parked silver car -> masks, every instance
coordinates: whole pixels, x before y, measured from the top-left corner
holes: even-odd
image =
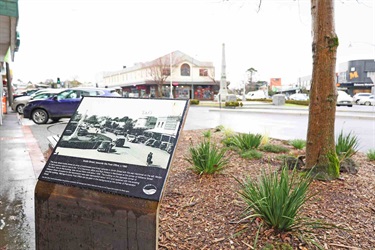
[[[19,114],[23,114],[23,109],[27,103],[31,100],[45,99],[50,97],[55,94],[60,93],[60,92],[65,89],[41,89],[28,96],[28,95],[17,97],[19,98],[14,99],[11,106],[12,110],[19,113]]]

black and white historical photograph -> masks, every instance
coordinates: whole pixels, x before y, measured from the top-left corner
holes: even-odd
[[[186,102],[173,100],[149,100],[118,98],[85,98],[82,102],[66,128],[60,140],[54,153],[61,155],[94,159],[147,167],[156,167],[166,169],[173,149],[176,142],[176,138],[180,125]]]
[[[67,125],[46,165],[41,174],[40,179],[71,185],[75,185],[123,194],[136,196],[140,191],[142,195],[160,195],[182,124],[187,111],[187,100],[119,98],[113,97],[84,97],[72,118]]]

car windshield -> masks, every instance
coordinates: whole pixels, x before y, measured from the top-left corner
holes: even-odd
[[[77,92],[73,90],[66,90],[68,91],[64,91],[57,95],[58,99],[73,99],[78,98]]]

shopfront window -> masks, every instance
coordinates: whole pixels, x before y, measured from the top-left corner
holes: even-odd
[[[198,86],[195,90],[194,97],[198,99],[213,99],[212,90],[211,86]]]
[[[188,99],[190,98],[189,94],[190,90],[190,88],[185,86],[178,86],[180,87],[176,87],[176,98],[183,99]]]
[[[162,88],[163,96],[166,97],[170,97],[170,87],[168,86],[163,86]]]
[[[150,87],[150,96],[151,98],[156,97],[156,91],[155,87]]]

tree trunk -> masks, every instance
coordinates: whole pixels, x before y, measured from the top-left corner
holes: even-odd
[[[312,46],[313,54],[313,67],[312,80],[310,92],[310,98],[308,128],[306,151],[306,167],[311,168],[315,167],[313,171],[317,173],[316,178],[328,180],[339,177],[339,165],[335,149],[335,137],[334,132],[337,94],[335,81],[336,52],[338,44],[338,39],[335,33],[334,20],[334,0],[326,0],[322,1],[316,0],[311,0],[312,26],[313,42]]]

